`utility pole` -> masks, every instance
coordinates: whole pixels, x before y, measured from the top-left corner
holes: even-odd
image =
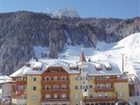
[[[124,58],[125,54],[121,54],[122,58],[122,72],[124,72]]]

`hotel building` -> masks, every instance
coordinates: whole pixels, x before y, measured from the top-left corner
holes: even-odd
[[[110,62],[102,61],[94,62],[96,61],[89,60],[87,61],[85,57],[83,51],[80,56],[80,60],[79,61],[75,60],[66,60],[62,59],[52,60],[45,60],[31,61],[20,69],[18,70],[10,76],[12,78],[13,84],[12,100],[12,104],[19,105],[115,105],[115,103],[119,100],[125,100],[127,103],[129,100],[129,89],[127,76],[122,73],[116,64]]]

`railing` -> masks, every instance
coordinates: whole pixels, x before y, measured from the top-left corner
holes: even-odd
[[[41,100],[42,102],[47,101],[70,101],[70,98],[66,97],[67,98],[44,98]]]
[[[54,83],[58,84],[61,83],[65,84],[69,84],[69,80],[42,80],[41,82],[42,86],[44,84],[49,84]]]
[[[116,101],[116,97],[105,96],[103,97],[96,97],[90,98],[91,97],[86,97],[82,100],[86,103],[87,102],[103,102],[112,101]]]
[[[55,92],[60,93],[66,92],[69,93],[70,90],[67,88],[65,89],[42,89],[41,93],[42,91],[42,94],[49,93],[57,93]]]
[[[22,95],[26,95],[26,90],[18,91],[17,90],[13,92],[12,95],[14,97]]]
[[[127,82],[129,80],[127,79],[115,78],[117,79],[95,79],[95,83],[109,83],[122,82]]]
[[[18,85],[26,85],[27,83],[28,82],[23,80],[21,81],[16,81],[15,84]]]

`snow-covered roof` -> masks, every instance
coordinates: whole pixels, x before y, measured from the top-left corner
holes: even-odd
[[[23,73],[25,69],[28,69],[26,68],[28,67],[24,66],[18,70],[12,74],[11,73],[10,77],[23,76],[24,76]]]
[[[109,62],[91,62],[88,67],[88,75],[92,76],[101,75],[122,75],[122,73],[117,65],[113,63]]]
[[[14,77],[23,76],[31,74],[41,74],[46,70],[47,70],[48,67],[62,67],[67,73],[72,74],[79,74],[80,72],[80,70],[71,69],[70,66],[72,67],[76,67],[82,65],[80,64],[85,64],[87,65],[88,75],[92,76],[95,75],[120,75],[121,73],[121,72],[117,65],[113,63],[107,62],[91,62],[93,61],[89,62],[79,62],[79,63],[75,60],[58,59],[41,59],[37,61],[33,60],[29,61],[30,66],[28,66],[26,65],[21,68],[11,75],[10,76],[10,77]],[[100,68],[102,69],[97,69]]]
[[[0,75],[0,85],[2,83],[11,81],[11,78],[5,75]]]

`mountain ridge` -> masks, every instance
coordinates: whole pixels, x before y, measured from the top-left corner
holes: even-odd
[[[96,47],[97,41],[104,41],[108,43],[118,41],[127,36],[131,34],[136,32],[140,32],[140,17],[138,17],[131,19],[115,19],[111,18],[107,19],[103,18],[96,19],[98,18],[82,18],[78,17],[74,18],[66,17],[56,18],[52,18],[49,14],[31,12],[23,11],[18,11],[20,12],[0,13],[0,68],[1,72],[8,75],[12,73],[19,68],[25,64],[28,60],[32,58],[36,58],[35,54],[34,53],[34,46],[38,46],[40,45],[46,47],[48,47],[48,53],[43,55],[44,57],[57,58],[59,53],[63,51],[65,47],[65,45],[82,45],[86,47]]]

